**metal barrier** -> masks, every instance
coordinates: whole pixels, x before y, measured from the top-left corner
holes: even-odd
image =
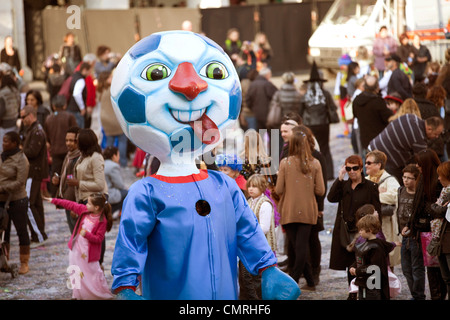
[[[446,50],[450,47],[450,39],[443,39],[439,40],[424,40],[420,42],[429,49],[432,59],[432,61],[436,61],[442,65],[446,63],[445,54]]]

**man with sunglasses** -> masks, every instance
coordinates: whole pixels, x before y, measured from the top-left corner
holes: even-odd
[[[402,186],[402,169],[409,163],[411,163],[415,154],[427,148],[428,140],[433,140],[438,138],[443,131],[444,127],[443,119],[439,117],[431,117],[424,120],[412,114],[406,114],[393,121],[376,137],[371,141],[368,147],[369,151],[378,150],[383,151],[387,156],[386,169],[390,174],[395,176]]]
[[[29,196],[28,224],[31,235],[31,248],[39,246],[43,244],[47,238],[45,231],[45,224],[44,209],[41,194],[41,181],[49,176],[49,168],[47,158],[46,136],[44,130],[37,120],[37,109],[30,105],[26,105],[21,111],[20,114],[25,130],[25,134],[23,144],[23,152],[27,157],[30,165],[29,168],[28,179],[26,188]]]
[[[362,206],[366,204],[372,204],[375,208],[377,212],[381,212],[381,206],[379,198],[379,192],[377,184],[365,178],[363,174],[363,163],[362,158],[358,155],[352,155],[346,159],[344,164],[339,171],[339,175],[331,187],[327,196],[328,201],[332,203],[339,203],[334,226],[332,240],[330,256],[330,269],[337,270],[347,270],[348,283],[350,284],[354,276],[350,274],[348,268],[355,260],[355,256],[354,252],[348,252],[347,247],[357,234],[356,221],[356,211]],[[356,299],[356,294],[350,293],[348,300]],[[348,175],[348,179],[344,180],[346,174]]]

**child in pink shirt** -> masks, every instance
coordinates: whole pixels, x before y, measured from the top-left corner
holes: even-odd
[[[104,194],[100,193],[89,195],[88,201],[86,205],[63,199],[51,198],[43,198],[54,204],[63,207],[76,213],[78,217],[75,227],[68,244],[70,250],[69,255],[69,271],[73,272],[70,277],[70,283],[73,290],[73,298],[80,300],[95,300],[112,299],[113,297],[108,285],[99,261],[101,253],[101,246],[106,232],[111,230],[112,226],[112,221],[111,206],[108,202]]]

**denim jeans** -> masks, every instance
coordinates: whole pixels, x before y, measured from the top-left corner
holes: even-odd
[[[402,271],[407,281],[408,286],[412,296],[416,300],[425,300],[425,269],[420,242],[410,237],[403,237],[401,249],[401,261]]]
[[[19,246],[25,246],[30,245],[30,240],[27,228],[27,219],[28,201],[28,197],[13,201],[10,202],[8,211],[9,217],[8,225],[5,231],[5,235],[4,240],[6,243],[10,243],[11,222],[13,223],[16,230],[17,235],[19,239]],[[6,202],[0,202],[0,207],[4,208]]]
[[[77,123],[78,127],[82,129],[85,128],[85,119],[83,115],[79,112],[68,111],[70,112],[74,115]]]

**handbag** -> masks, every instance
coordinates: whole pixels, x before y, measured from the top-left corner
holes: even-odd
[[[279,128],[281,124],[282,116],[282,109],[275,97],[271,101],[269,106],[269,110],[267,118],[266,123],[267,128],[271,129],[274,128]]]
[[[338,112],[337,113],[337,108],[334,102],[333,101],[329,101],[327,102],[328,118],[330,123],[333,124],[338,123],[340,122],[340,118]]]
[[[440,255],[441,251],[440,239],[436,238],[432,238],[428,245],[427,244],[426,250],[430,256],[436,257]]]
[[[344,220],[343,215],[342,208],[341,210],[341,216],[340,235],[339,233],[340,238],[340,242],[343,247],[347,250],[349,250],[347,248],[352,242],[355,238],[359,231],[355,228],[351,228],[349,227],[347,222]]]
[[[329,94],[326,94],[325,97],[325,102],[327,105],[328,117],[328,121],[331,123],[337,123],[341,122],[341,118],[339,118],[339,114],[338,114],[336,105],[332,99],[332,98],[327,95]]]
[[[387,216],[393,216],[395,209],[396,206],[395,205],[391,205],[382,203],[381,206],[381,215],[382,217]]]
[[[344,107],[344,116],[346,121],[350,121],[353,120],[354,117],[353,112],[353,101],[349,99],[345,104]]]
[[[9,220],[9,216],[8,212],[10,200],[11,200],[12,194],[9,194],[6,202],[5,203],[4,207],[0,208],[0,231],[5,231],[7,228]]]
[[[424,264],[424,266],[429,267],[439,267],[439,261],[437,256],[433,256],[429,253],[427,249],[428,245],[432,242],[432,236],[431,232],[420,232],[420,237],[422,252]]]
[[[389,216],[393,216],[396,206],[394,205],[389,204],[381,203],[381,213],[380,213],[382,217]],[[386,180],[389,178],[395,178],[392,176],[388,176],[378,182],[378,185],[380,185]]]

